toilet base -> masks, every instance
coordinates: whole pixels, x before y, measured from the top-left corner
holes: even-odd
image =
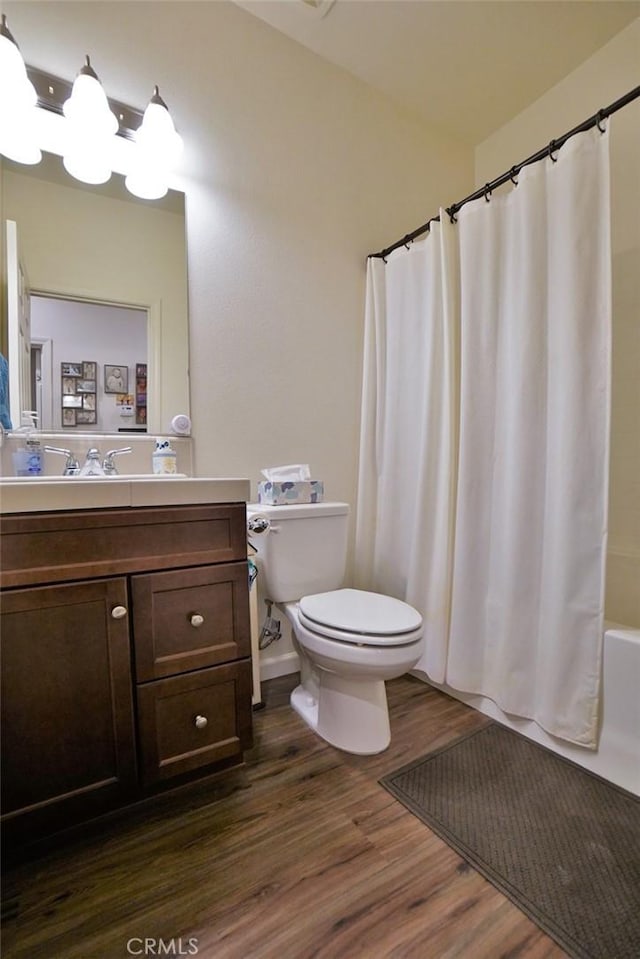
[[[390,727],[385,685],[384,681],[378,680],[361,681],[341,676],[323,669],[314,670],[314,683],[304,683],[295,688],[291,694],[290,701],[292,707],[309,727],[330,744],[344,751],[358,755],[372,755],[384,751],[390,743]]]

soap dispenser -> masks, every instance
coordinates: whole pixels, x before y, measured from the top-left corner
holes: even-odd
[[[14,453],[13,458],[15,472],[17,476],[34,476],[41,475],[43,471],[43,449],[37,433],[37,413],[33,411],[24,411],[21,416],[21,426],[17,432],[24,436],[24,441]]]
[[[177,466],[177,457],[176,452],[171,448],[170,440],[161,438],[157,438],[155,448],[152,459],[153,471],[154,475],[167,475],[176,474]]]

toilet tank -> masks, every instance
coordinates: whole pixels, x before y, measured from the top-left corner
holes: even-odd
[[[249,533],[249,540],[258,551],[255,561],[259,571],[259,577],[265,597],[277,602],[288,602],[298,600],[304,596],[339,588],[343,582],[346,564],[349,505],[345,503],[325,502],[324,503],[286,506],[247,505],[247,520],[263,517],[269,522],[269,530],[260,534]]]

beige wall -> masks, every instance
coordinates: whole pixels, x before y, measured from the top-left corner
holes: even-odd
[[[109,93],[137,107],[146,104],[153,83],[158,83],[185,140],[184,185],[187,197],[191,397],[197,472],[201,475],[241,475],[257,482],[261,467],[292,462],[310,462],[314,476],[324,480],[328,497],[354,502],[358,443],[366,255],[407,233],[445,203],[467,193],[473,182],[473,152],[399,112],[392,102],[228,2],[5,3],[9,22],[27,62],[70,77],[87,50]]]
[[[640,627],[640,99],[611,117],[612,231],[613,261],[613,359],[609,539],[606,616],[616,621]],[[476,184],[483,184],[545,144],[637,86],[640,57],[640,19],[619,34],[580,67],[476,149]]]

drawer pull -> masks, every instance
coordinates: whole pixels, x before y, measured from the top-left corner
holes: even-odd
[[[194,724],[197,729],[203,729],[207,726],[208,722],[207,718],[201,715],[197,715],[194,720]]]
[[[196,628],[201,626],[204,622],[204,617],[199,614],[195,613],[190,615],[190,622],[192,626]]]
[[[127,615],[127,608],[123,606],[119,605],[112,608],[111,613],[112,618],[117,619],[121,619]]]

